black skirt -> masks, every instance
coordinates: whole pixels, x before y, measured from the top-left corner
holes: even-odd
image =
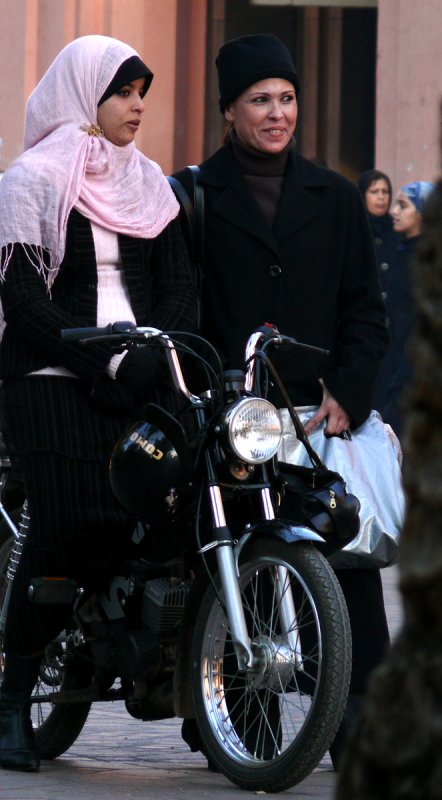
[[[38,605],[28,602],[28,587],[36,576],[66,576],[74,579],[87,593],[105,588],[114,569],[129,552],[136,521],[119,505],[111,490],[108,467],[113,447],[129,420],[108,416],[97,411],[90,405],[88,388],[79,379],[48,376],[30,376],[22,379],[5,382],[2,387],[1,422],[7,446],[12,450],[24,479],[25,491],[29,503],[30,527],[12,586],[5,632],[5,651],[24,657],[40,653],[67,623],[70,611],[67,605]]]
[[[82,381],[72,378],[49,376],[30,376],[21,379],[5,382],[2,387],[1,423],[7,447],[11,449],[22,474],[32,522],[31,539],[33,546],[42,548],[72,545],[85,537],[90,541],[105,538],[109,541],[121,528],[125,531],[133,529],[134,521],[119,504],[112,492],[108,475],[109,460],[114,446],[120,435],[129,422],[127,417],[116,417],[102,413],[93,408],[89,400],[89,389]]]

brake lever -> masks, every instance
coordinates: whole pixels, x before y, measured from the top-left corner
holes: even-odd
[[[270,345],[274,345],[289,349],[300,349],[316,353],[322,355],[329,356],[331,352],[329,349],[307,344],[299,341],[293,337],[291,337],[281,334],[276,335],[268,338],[262,343],[261,350]]]

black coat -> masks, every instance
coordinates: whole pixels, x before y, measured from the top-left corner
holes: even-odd
[[[401,436],[403,423],[402,406],[403,398],[411,379],[412,369],[408,350],[412,331],[415,320],[415,306],[411,270],[411,266],[421,237],[417,236],[409,239],[403,239],[398,244],[395,263],[396,279],[389,312],[390,326],[390,345],[389,350],[390,370],[385,401],[381,411],[384,421],[390,424],[397,435]]]
[[[245,342],[255,327],[266,321],[276,324],[280,331],[301,341],[332,350],[329,358],[287,353],[278,356],[277,364],[293,400],[297,405],[319,403],[322,395],[318,378],[323,377],[330,392],[350,415],[353,428],[361,424],[370,412],[378,367],[387,345],[384,308],[380,295],[372,242],[366,214],[357,188],[340,175],[319,167],[293,152],[289,157],[279,206],[272,232],[267,224],[234,157],[231,145],[227,144],[201,165],[200,179],[205,191],[205,241],[202,324],[203,332],[222,352],[229,368],[243,367]],[[184,170],[176,175],[191,193],[190,172]]]
[[[396,259],[396,253],[401,237],[394,231],[392,219],[389,213],[381,217],[368,214],[374,245],[381,293],[386,309],[386,322],[390,337],[389,347],[384,357],[376,382],[373,407],[382,413],[384,408],[391,379],[394,368],[393,362],[394,358],[393,346],[391,334],[391,319],[395,311],[395,305],[398,292],[398,283],[401,279],[401,269]]]
[[[111,357],[109,346],[101,344],[88,347],[77,344],[63,344],[60,337],[61,328],[95,326],[97,309],[97,269],[93,237],[89,221],[73,209],[68,220],[65,256],[51,290],[50,298],[45,282],[20,247],[15,248],[4,280],[0,285],[0,293],[6,325],[0,348],[0,379],[21,376],[48,366],[65,366],[91,386],[105,369]],[[133,311],[138,325],[157,327],[163,330],[172,329],[189,330],[194,326],[196,319],[197,295],[196,286],[178,221],[174,219],[157,238],[148,240],[118,235],[123,269]]]

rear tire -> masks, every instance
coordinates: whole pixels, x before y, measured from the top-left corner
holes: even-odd
[[[65,636],[61,635],[58,640],[54,640],[47,648],[41,663],[39,677],[32,693],[31,715],[38,753],[42,759],[54,759],[68,750],[77,739],[87,719],[91,703],[82,703],[65,705],[52,703],[48,696],[52,693],[60,691],[65,675],[65,663],[66,649]],[[0,608],[3,608],[7,584],[6,575],[14,539],[9,529],[9,538],[5,538],[0,548]],[[4,665],[3,634],[0,633],[0,685],[2,680]]]
[[[342,718],[347,698],[351,669],[351,634],[347,608],[339,583],[325,558],[309,543],[288,544],[278,539],[265,538],[248,543],[241,554],[239,564],[241,594],[254,658],[254,667],[243,671],[238,669],[225,613],[212,587],[206,591],[196,621],[192,654],[193,692],[196,718],[206,753],[224,775],[241,788],[252,791],[280,792],[300,782],[316,767],[333,740]],[[296,611],[289,631],[283,622],[280,599],[288,587],[288,577]]]

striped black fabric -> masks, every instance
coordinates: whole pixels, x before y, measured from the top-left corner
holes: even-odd
[[[70,215],[67,233],[66,254],[49,296],[45,282],[29,261],[22,246],[16,245],[4,281],[0,285],[0,294],[6,325],[0,348],[0,379],[17,377],[48,366],[63,365],[92,385],[105,368],[111,355],[107,345],[85,347],[76,343],[62,344],[59,331],[64,328],[96,325],[97,274],[93,238],[90,222],[74,210]],[[190,263],[178,220],[173,220],[156,240],[143,240],[119,235],[121,257],[132,308],[138,325],[151,326],[164,330],[191,330],[196,323],[197,307],[197,291],[193,268]]]
[[[106,576],[114,557],[121,558],[121,552],[127,547],[135,522],[120,506],[112,493],[108,477],[108,464],[113,447],[128,421],[98,413],[88,402],[87,386],[77,379],[48,376],[36,376],[8,382],[2,386],[2,418],[6,442],[14,441],[16,455],[23,475],[31,520],[30,533],[13,586],[6,633],[6,649],[18,655],[41,651],[65,622],[67,609],[32,605],[26,598],[27,589],[32,578],[41,575],[66,575],[74,578],[85,588],[97,588],[99,580]]]
[[[12,444],[24,478],[31,519],[31,529],[14,582],[6,629],[6,651],[22,657],[41,652],[64,625],[68,611],[66,607],[34,605],[26,598],[30,579],[40,575],[66,575],[74,578],[87,589],[97,589],[111,572],[112,562],[120,560],[129,543],[135,522],[119,505],[112,493],[108,477],[108,463],[114,445],[129,420],[125,416],[108,415],[93,408],[90,401],[91,388],[112,356],[106,345],[61,344],[60,328],[96,325],[97,281],[94,247],[90,223],[74,211],[69,218],[66,255],[49,297],[44,281],[27,259],[23,247],[16,245],[0,293],[7,327],[0,348],[0,376],[3,380],[1,417],[6,443]],[[173,221],[157,239],[148,241],[119,236],[123,267],[133,310],[138,324],[162,329],[191,330],[196,319],[196,287],[178,222]],[[79,377],[25,376],[44,366],[65,366]],[[147,401],[161,402],[166,390],[154,386]]]

